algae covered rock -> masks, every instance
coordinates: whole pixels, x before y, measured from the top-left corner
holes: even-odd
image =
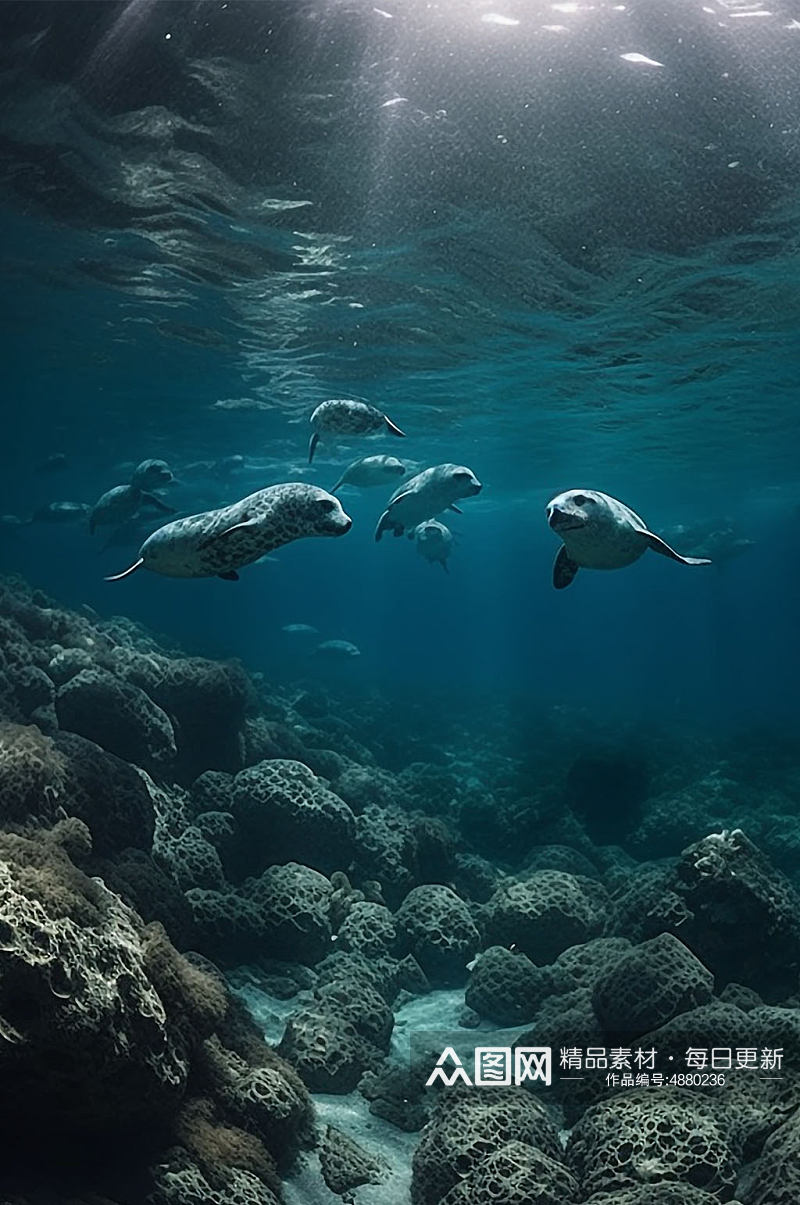
[[[45,1124],[63,1134],[147,1124],[171,1114],[187,1085],[190,1050],[178,1019],[169,1013],[149,974],[140,919],[98,880],[89,879],[74,867],[64,852],[47,840],[5,836],[0,839],[0,1026],[5,1037],[0,1050],[0,1069],[5,1087],[0,1107],[5,1135],[23,1135]]]
[[[385,1162],[379,1157],[370,1154],[350,1137],[336,1127],[327,1125],[319,1150],[320,1164],[324,1181],[330,1191],[353,1201],[352,1193],[354,1189],[366,1184],[380,1184],[385,1177]]]
[[[174,760],[177,750],[174,731],[169,717],[142,689],[119,679],[105,669],[82,670],[58,689],[55,704],[59,724],[62,728],[87,738],[111,753],[145,768],[163,765]]]
[[[730,1198],[736,1179],[736,1163],[726,1136],[724,1119],[720,1120],[718,1106],[690,1090],[663,1087],[654,1089],[636,1089],[591,1106],[572,1129],[567,1148],[567,1162],[587,1195],[665,1183],[706,1190],[722,1199]]]
[[[325,872],[349,867],[354,851],[355,819],[348,805],[325,786],[308,767],[299,762],[278,759],[262,762],[239,772],[233,782],[229,810],[238,824],[240,841],[237,845],[240,873],[256,873],[269,863],[301,860],[306,865]]]
[[[480,941],[479,932],[466,903],[450,888],[437,884],[425,884],[410,890],[394,916],[402,947],[415,958],[431,982],[443,984],[462,983],[466,975],[466,965],[474,955]]]
[[[546,1176],[554,1194],[560,1185],[572,1185],[572,1179],[565,1171],[561,1159],[561,1148],[555,1128],[544,1107],[529,1094],[516,1088],[493,1087],[488,1089],[447,1090],[439,1097],[430,1119],[423,1129],[413,1159],[411,1205],[438,1205],[466,1178],[473,1175],[480,1178],[484,1161],[512,1143],[523,1145],[531,1152],[530,1156],[514,1148],[508,1163],[532,1158],[534,1150],[543,1157],[533,1175]],[[483,1182],[487,1202],[493,1200],[489,1192],[498,1190],[498,1181],[489,1168]],[[500,1191],[505,1192],[501,1180]]]
[[[678,1014],[706,1003],[712,998],[714,977],[695,955],[672,934],[664,933],[657,937],[642,943],[620,956],[595,982],[592,999],[594,1010],[606,1032],[638,1036],[665,1023]]]
[[[784,874],[776,869],[740,829],[713,833],[683,852],[676,868],[676,890],[693,915],[681,937],[716,976],[721,987],[731,979],[753,988],[767,1000],[778,1000],[795,989],[800,965],[800,892]]]
[[[518,947],[539,966],[550,963],[564,950],[604,934],[611,920],[612,910],[608,895],[601,884],[591,879],[559,871],[540,870],[521,881],[507,881],[496,890],[486,905],[485,933],[488,944]]]
[[[504,1026],[519,1025],[529,1022],[545,998],[570,986],[569,977],[562,971],[560,975],[554,967],[538,967],[521,952],[513,952],[501,946],[493,946],[479,956],[471,974],[465,993],[465,1004],[482,1017]]]

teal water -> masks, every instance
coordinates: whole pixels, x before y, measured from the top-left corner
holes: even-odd
[[[6,449],[0,510],[22,517],[58,498],[92,503],[146,455],[166,458],[179,478],[168,499],[184,513],[224,504],[275,481],[301,479],[329,487],[343,466],[363,452],[398,451],[395,441],[328,445],[306,465],[307,416],[327,396],[360,396],[387,411],[409,434],[399,451],[411,463],[466,462],[485,485],[452,524],[459,538],[447,578],[404,543],[373,545],[370,533],[385,500],[380,490],[341,495],[356,524],[345,541],[296,544],[230,583],[163,581],[150,574],[110,587],[101,578],[130,562],[136,542],[100,553],[82,526],[2,528],[0,562],[69,602],[133,615],[205,652],[237,656],[277,674],[298,672],[279,627],[302,621],[363,648],[354,681],[381,689],[450,683],[556,703],[570,701],[691,715],[705,726],[764,714],[769,723],[796,722],[797,323],[798,105],[795,23],[790,12],[733,2],[696,6],[418,4],[162,4],[139,0],[124,5],[4,4],[2,171],[6,280]],[[554,595],[549,578],[557,543],[543,519],[547,499],[572,486],[596,487],[628,502],[657,530],[701,524],[754,542],[745,555],[700,573],[649,556],[621,574],[582,574],[568,594]],[[246,466],[227,478],[184,473],[188,465],[243,454]],[[43,475],[35,467],[55,452],[68,457],[63,472]]]

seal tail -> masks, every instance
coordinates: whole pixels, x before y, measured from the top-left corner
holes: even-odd
[[[144,558],[140,556],[135,563],[123,571],[115,575],[107,576],[104,580],[111,582],[114,581],[118,581],[128,577],[138,570],[144,563]]]
[[[405,433],[384,414],[384,421],[390,433],[398,437],[405,437]]]

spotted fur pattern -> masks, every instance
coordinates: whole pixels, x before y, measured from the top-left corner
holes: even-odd
[[[319,404],[312,414],[310,421],[314,431],[320,434],[367,434],[378,431],[386,424],[385,415],[378,409],[364,402],[346,399],[332,399]]]
[[[152,534],[143,544],[140,553],[144,567],[167,576],[195,578],[230,574],[279,547],[301,538],[316,536],[337,536],[347,533],[352,523],[337,499],[322,489],[303,483],[284,483],[261,490],[228,507],[183,518],[167,524]]]

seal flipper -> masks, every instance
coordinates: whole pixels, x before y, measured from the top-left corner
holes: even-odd
[[[139,569],[144,563],[144,557],[139,557],[136,562],[125,570],[115,575],[107,576],[104,580],[111,582],[121,580],[129,576]]]
[[[228,581],[236,581],[240,580],[238,572],[234,570],[224,572],[220,573],[217,576],[222,579]]]
[[[556,589],[563,589],[570,585],[578,571],[579,565],[568,554],[566,548],[563,544],[557,554],[553,568],[553,584]]]
[[[381,516],[376,527],[374,536],[375,542],[379,542],[385,532],[391,531],[395,537],[402,536],[404,529],[403,525],[390,517],[390,509],[386,509]]]
[[[405,437],[405,433],[384,414],[384,421],[390,433],[398,437]]]
[[[686,557],[678,553],[659,537],[645,529],[642,533],[646,538],[648,545],[651,550],[676,561],[688,565],[704,565],[713,563],[707,558],[700,558]]]
[[[251,529],[257,527],[256,520],[249,518],[209,537],[208,537],[197,545],[198,550],[203,551],[214,545],[219,541],[223,540],[234,532]]]
[[[319,432],[313,432],[309,441],[308,456],[308,463],[312,462],[317,445],[319,441]]]
[[[154,494],[142,491],[140,498],[140,505],[144,504],[152,506],[163,513],[172,514],[176,513],[176,508],[170,506],[164,502]]]
[[[454,504],[450,504],[447,509],[451,510],[458,514],[463,514],[462,510]]]

